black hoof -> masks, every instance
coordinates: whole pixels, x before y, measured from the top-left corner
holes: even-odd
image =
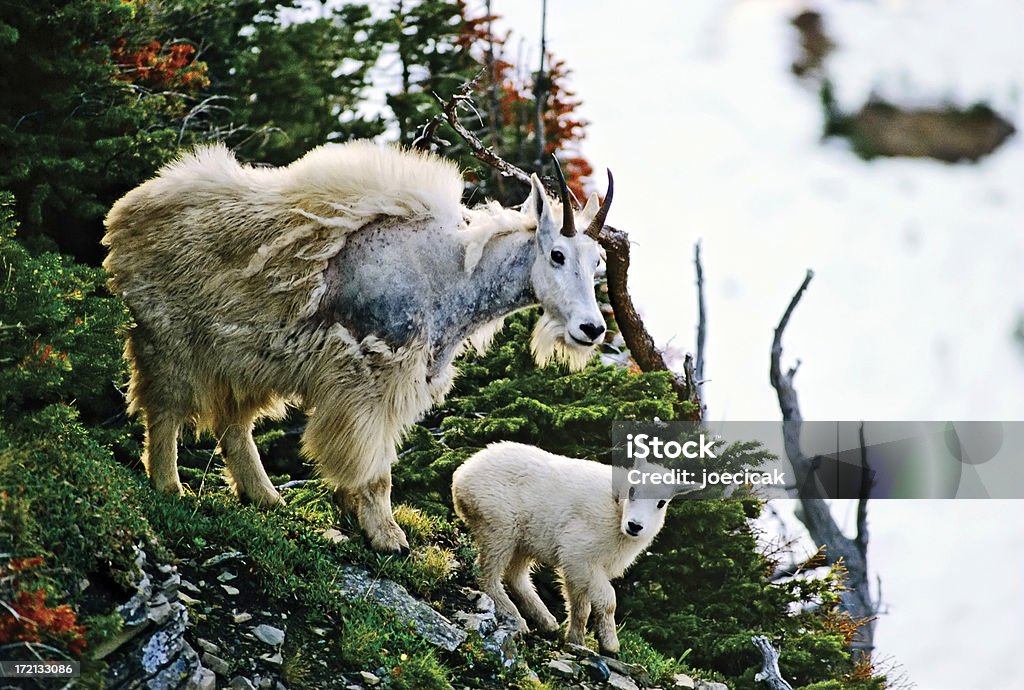
[[[600,653],[604,657],[617,660],[619,657],[619,652],[614,652],[606,651],[602,650]]]
[[[403,558],[409,555],[410,551],[408,547],[403,546],[396,549],[393,549],[390,553],[391,556],[398,558]]]
[[[558,629],[552,630],[547,630],[537,629],[536,634],[541,638],[550,641],[556,640],[558,636]]]

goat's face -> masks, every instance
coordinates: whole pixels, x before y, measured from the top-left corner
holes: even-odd
[[[611,198],[610,193],[603,208],[599,209],[596,193],[589,201],[584,209],[575,214],[568,204],[567,191],[563,191],[563,214],[556,216],[539,180],[534,175],[532,192],[522,210],[537,217],[536,250],[531,276],[534,293],[544,311],[535,329],[531,344],[535,359],[541,365],[552,359],[564,361],[572,368],[581,369],[589,359],[595,346],[603,341],[606,328],[604,318],[598,306],[594,289],[595,275],[601,259],[601,249],[595,238],[600,231]],[[576,232],[576,226],[587,228],[587,232]]]
[[[621,506],[620,532],[628,538],[649,538],[662,529],[670,496],[651,496],[648,491],[644,497],[639,496],[636,487],[630,487],[627,495],[619,499]]]

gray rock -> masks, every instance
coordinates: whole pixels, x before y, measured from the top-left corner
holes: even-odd
[[[575,676],[576,672],[576,668],[572,663],[557,659],[552,659],[546,665],[547,669],[552,673],[563,678],[571,678]]]
[[[729,690],[728,686],[722,683],[701,680],[697,680],[695,690]]]
[[[273,647],[277,647],[283,644],[285,637],[285,632],[278,628],[266,624],[262,624],[253,629],[253,634],[262,642]]]
[[[179,591],[177,594],[179,601],[186,605],[193,605],[200,604],[201,601],[192,597],[183,591]]]
[[[629,677],[642,686],[651,686],[653,682],[648,672],[643,666],[634,664],[629,664],[613,658],[603,656],[601,657],[611,670],[625,676]]]
[[[224,584],[220,584],[221,588],[230,596],[237,596],[240,592],[240,590],[232,586]]]
[[[200,566],[204,568],[212,568],[228,561],[237,560],[242,560],[246,555],[237,551],[229,551],[213,556],[204,561]]]
[[[250,621],[253,617],[251,613],[245,612],[233,614],[233,620],[236,624]]]
[[[494,615],[496,610],[494,601],[491,597],[482,591],[463,588],[463,592],[470,600],[475,602],[476,610],[484,614],[488,613]]]
[[[588,657],[594,655],[594,651],[589,648],[588,647],[572,643],[566,643],[565,648],[577,657]]]
[[[695,690],[695,682],[693,678],[685,674],[680,673],[673,675],[674,687],[690,690]]]
[[[160,589],[166,593],[170,593],[177,592],[181,583],[181,576],[175,572],[169,575],[159,586]]]
[[[208,640],[199,637],[196,641],[197,646],[201,648],[205,652],[212,654],[220,654],[220,647],[214,643]]]
[[[229,673],[230,669],[229,665],[227,661],[206,651],[202,658],[203,664],[209,668],[218,675],[226,677]]]
[[[370,687],[374,687],[380,684],[381,682],[380,678],[375,674],[368,671],[360,671],[359,674],[361,680],[365,685]]]
[[[166,625],[160,628],[147,640],[142,649],[141,664],[144,670],[149,674],[155,674],[170,664],[178,657],[184,646],[184,640],[183,635],[187,626],[187,613],[182,605],[175,609]]]
[[[273,654],[263,654],[260,658],[270,664],[277,665],[283,665],[283,658],[281,652],[277,652]]]
[[[229,571],[225,571],[216,577],[218,581],[224,583],[228,582],[237,578],[237,575]]]
[[[199,681],[205,675],[198,671],[201,667],[195,651],[181,640],[181,647],[179,652],[174,655],[169,663],[146,681],[146,687],[152,690],[178,690],[182,684],[182,679],[196,677]],[[182,640],[179,633],[175,639]]]
[[[610,688],[614,688],[617,690],[639,690],[639,686],[634,681],[628,677],[613,671],[606,685]]]
[[[341,595],[348,600],[370,599],[379,605],[392,611],[400,621],[411,624],[420,635],[430,643],[449,651],[454,651],[468,636],[467,632],[454,624],[435,610],[423,602],[410,595],[406,589],[393,581],[377,578],[365,568],[349,565],[339,568],[339,582],[338,587]]]
[[[328,540],[334,543],[343,543],[349,541],[350,538],[337,529],[329,528],[322,531],[322,535]]]
[[[163,625],[169,619],[172,614],[172,607],[165,594],[159,593],[148,602],[146,614],[147,618],[157,626]]]
[[[199,667],[196,670],[186,683],[183,690],[216,690],[216,676],[210,669]]]
[[[187,580],[181,578],[179,585],[180,589],[184,589],[194,594],[198,594],[202,592],[199,587]]]
[[[611,674],[609,666],[601,656],[595,655],[584,659],[579,662],[580,666],[589,679],[596,682],[604,682],[608,681]]]
[[[493,613],[483,613],[459,611],[453,614],[453,618],[460,624],[462,628],[470,632],[476,632],[484,637],[495,630],[499,626]]]
[[[234,690],[256,690],[256,686],[249,679],[244,676],[235,676],[230,682],[228,687]]]

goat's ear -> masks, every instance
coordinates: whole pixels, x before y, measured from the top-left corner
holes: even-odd
[[[561,225],[560,221],[555,219],[550,202],[544,189],[543,185],[537,175],[533,174],[531,178],[532,190],[527,202],[531,207],[529,213],[537,219],[537,239],[543,251],[548,252],[555,236],[559,233]]]
[[[580,218],[579,222],[580,226],[585,225],[589,225],[600,208],[600,201],[596,192],[591,195],[583,209],[579,213]]]
[[[542,216],[546,199],[544,188],[536,174],[531,175],[531,187],[530,194],[520,207],[520,212],[539,220]]]

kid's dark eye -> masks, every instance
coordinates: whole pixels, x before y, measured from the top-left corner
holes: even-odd
[[[664,508],[667,502],[666,500],[659,500],[657,506],[658,510]]]
[[[634,499],[635,497],[635,487],[631,487],[629,490],[628,495],[630,500]]]
[[[561,251],[557,250],[552,250],[551,255],[551,260],[557,265],[563,265],[565,261],[564,255]]]

